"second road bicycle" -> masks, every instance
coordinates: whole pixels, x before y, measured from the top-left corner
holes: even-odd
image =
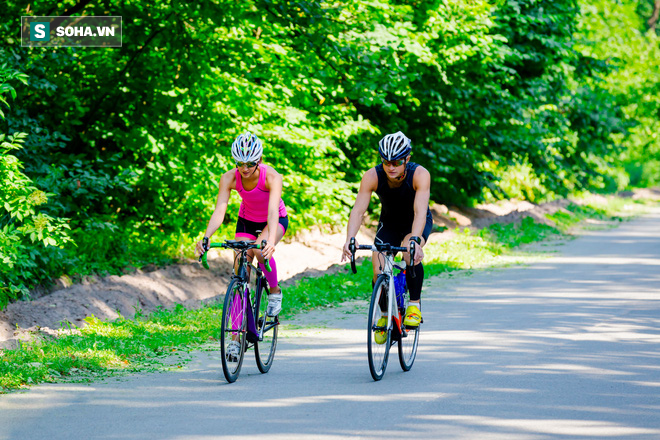
[[[367,329],[367,342],[370,373],[375,381],[381,380],[384,375],[387,365],[391,345],[398,344],[398,354],[400,365],[404,371],[409,371],[414,363],[419,339],[419,326],[406,326],[403,322],[409,301],[409,296],[405,283],[405,276],[400,276],[406,269],[405,263],[398,263],[394,261],[394,257],[397,252],[408,252],[407,248],[394,246],[384,243],[376,243],[372,245],[356,245],[354,237],[349,244],[349,249],[351,253],[351,266],[353,273],[357,272],[355,264],[355,250],[370,250],[378,253],[381,273],[377,277],[372,292],[369,310]],[[411,241],[410,254],[410,261],[414,261],[416,243]],[[397,275],[393,274],[396,269]]]

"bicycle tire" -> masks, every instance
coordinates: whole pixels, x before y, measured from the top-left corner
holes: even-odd
[[[376,280],[372,294],[369,310],[367,336],[368,356],[370,372],[375,381],[381,380],[384,375],[387,366],[392,334],[391,326],[385,330],[385,341],[381,343],[376,342],[377,334],[383,331],[382,328],[377,326],[378,321],[382,315],[380,305],[381,302],[389,311],[389,297],[388,293],[389,285],[389,278],[385,275],[381,273]],[[377,337],[382,338],[382,334]]]
[[[402,335],[398,342],[398,355],[400,364],[403,371],[409,371],[412,367],[415,360],[418,346],[420,325],[415,327],[406,327],[405,330],[407,333],[405,337]],[[405,305],[409,305],[409,292],[406,290],[406,298]],[[403,327],[403,321],[405,318],[405,314],[406,306],[403,309],[403,314],[401,317]]]
[[[246,342],[247,320],[245,316],[245,309],[243,304],[244,292],[244,284],[237,279],[233,279],[230,284],[225,295],[222,319],[221,324],[221,353],[223,373],[226,379],[229,383],[235,382],[239,376],[246,349]],[[238,356],[229,356],[228,351],[228,346],[233,341],[237,341],[239,345],[239,352]]]
[[[264,330],[262,339],[254,344],[256,362],[259,370],[263,374],[267,373],[272,366],[277,345],[278,327],[278,317],[268,317],[266,313],[268,302],[268,290],[265,279],[260,277],[257,281],[254,310],[255,316],[255,322],[259,333],[261,333],[262,326],[266,326]]]

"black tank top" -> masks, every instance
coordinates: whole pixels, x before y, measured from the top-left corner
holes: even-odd
[[[380,164],[375,167],[378,179],[378,185],[376,191],[381,203],[381,209],[380,220],[384,225],[398,226],[406,228],[411,227],[414,219],[414,201],[416,192],[413,188],[413,179],[414,173],[419,164],[408,161],[406,168],[406,175],[401,186],[394,188],[390,188],[388,184],[387,177],[382,164]],[[427,208],[427,217],[431,216],[430,209]]]

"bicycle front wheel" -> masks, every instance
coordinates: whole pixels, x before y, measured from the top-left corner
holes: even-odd
[[[267,316],[266,312],[268,303],[268,289],[265,285],[265,279],[261,278],[257,282],[257,291],[255,297],[255,320],[258,333],[260,337],[259,341],[255,343],[255,355],[258,368],[261,373],[267,373],[270,369],[272,365],[277,345],[277,340],[279,323],[277,317],[273,317]]]
[[[245,315],[246,311],[244,285],[236,279],[231,281],[225,296],[223,313],[221,327],[221,351],[223,372],[227,381],[231,383],[235,382],[239,375],[243,360],[246,347],[246,340],[247,320]]]
[[[389,298],[388,294],[389,284],[388,276],[380,274],[377,279],[372,294],[369,311],[368,324],[368,333],[367,338],[369,367],[372,376],[375,381],[381,380],[386,370],[391,343],[391,324],[388,329],[386,316],[389,309]],[[381,318],[385,315],[385,319]]]

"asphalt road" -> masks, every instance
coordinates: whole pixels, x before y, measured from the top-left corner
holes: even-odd
[[[218,352],[197,353],[186,369],[167,373],[146,374],[88,385],[70,384],[37,386],[26,392],[0,396],[0,439],[24,440],[41,439],[155,439],[164,440],[253,439],[262,436],[271,439],[381,439],[385,438],[511,440],[569,439],[660,439],[660,209],[649,215],[615,229],[592,231],[557,248],[559,255],[529,265],[486,271],[472,276],[431,280],[424,292],[424,318],[417,361],[410,372],[402,372],[394,351],[384,379],[378,383],[371,380],[366,359],[366,315],[364,306],[321,312],[298,319],[296,323],[325,322],[325,328],[290,328],[282,335],[272,372],[261,376],[249,351],[239,382],[227,384],[223,378]]]

